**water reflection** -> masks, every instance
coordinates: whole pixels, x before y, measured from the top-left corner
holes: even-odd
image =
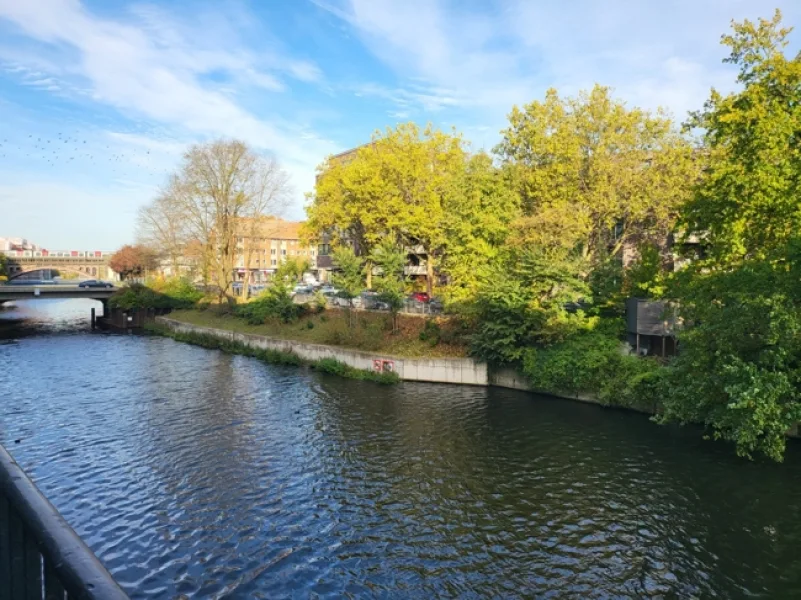
[[[1,312],[7,344],[0,344],[0,441],[22,440],[9,448],[134,598],[211,597],[365,596],[738,597],[791,597],[801,593],[801,561],[794,549],[801,540],[801,456],[793,445],[785,465],[753,464],[733,459],[728,448],[699,441],[695,432],[657,427],[640,415],[492,389],[408,384],[390,388],[332,378],[293,368],[279,368],[158,338],[88,333],[86,320],[48,322],[64,308],[53,305],[28,328],[8,325],[9,310]]]

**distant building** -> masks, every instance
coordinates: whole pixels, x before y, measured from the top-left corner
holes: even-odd
[[[19,251],[34,251],[39,249],[39,247],[28,240],[20,237],[0,237],[0,252]]]
[[[251,219],[243,220],[236,241],[237,252],[233,277],[233,281],[244,281],[249,278],[250,284],[258,284],[268,281],[282,262],[291,259],[305,259],[309,261],[312,274],[318,271],[317,260],[318,250],[317,245],[304,244],[301,240],[300,231],[303,223],[283,220],[277,217],[263,217],[254,223]]]

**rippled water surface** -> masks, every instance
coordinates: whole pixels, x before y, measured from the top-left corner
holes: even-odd
[[[658,427],[639,415],[504,390],[406,383],[392,388],[334,378],[295,368],[280,368],[159,338],[88,332],[89,301],[39,301],[0,311],[0,439],[133,598],[216,597],[258,598],[355,597],[421,598],[444,597],[801,597],[801,454],[794,444],[784,465],[749,463],[732,458],[727,447],[700,441],[697,432]]]

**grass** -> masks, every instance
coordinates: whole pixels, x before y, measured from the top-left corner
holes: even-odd
[[[227,353],[251,357],[269,364],[292,366],[304,366],[305,361],[292,352],[268,349],[254,348],[240,342],[222,339],[210,334],[190,332],[177,332],[163,325],[157,324],[148,324],[144,327],[149,332],[171,338],[177,341],[199,346],[210,349],[217,349]],[[400,379],[396,373],[377,373],[372,371],[355,368],[334,359],[328,358],[309,363],[310,368],[333,375],[356,380],[369,381],[385,385],[398,383]]]
[[[327,310],[320,314],[306,316],[293,323],[269,322],[259,325],[249,325],[243,319],[230,315],[221,314],[210,310],[187,310],[173,311],[168,318],[191,324],[241,333],[253,334],[282,339],[306,342],[380,353],[409,358],[446,358],[463,357],[467,355],[467,348],[463,345],[440,343],[434,345],[418,338],[425,325],[425,318],[400,315],[399,333],[392,333],[388,323],[389,315],[378,313],[354,312],[354,330],[349,329],[345,311],[334,309]]]

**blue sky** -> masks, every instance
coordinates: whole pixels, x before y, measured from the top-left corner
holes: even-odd
[[[274,154],[291,176],[295,198],[284,217],[303,218],[304,192],[311,191],[315,166],[327,155],[365,142],[374,130],[409,120],[460,129],[475,147],[492,148],[511,106],[540,98],[550,86],[570,95],[597,82],[614,87],[616,95],[632,105],[667,108],[678,118],[701,106],[711,87],[732,90],[734,73],[720,61],[726,55],[718,40],[732,19],[770,17],[775,7],[782,8],[787,25],[801,25],[801,2],[777,0],[770,4],[753,0],[629,0],[553,2],[544,0],[279,0],[210,2],[177,0],[146,3],[105,0],[0,0],[0,236],[22,236],[51,249],[113,249],[133,240],[136,208],[152,199],[189,144],[221,136],[242,138],[260,152]]]

